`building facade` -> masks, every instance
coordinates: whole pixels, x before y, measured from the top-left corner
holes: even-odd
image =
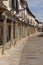
[[[8,43],[10,47],[15,45],[15,43],[25,37],[30,35],[31,34],[35,33],[37,29],[36,30],[37,24],[35,20],[35,17],[31,11],[29,10],[28,5],[26,0],[2,0],[4,1],[0,0],[0,45],[2,45],[2,54],[4,51],[4,49]],[[6,6],[6,4],[7,4],[7,5]]]

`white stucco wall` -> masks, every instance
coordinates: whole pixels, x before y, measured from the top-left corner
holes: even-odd
[[[3,1],[3,4],[8,8],[6,9],[11,10],[11,7],[9,5],[9,0],[5,1]]]
[[[20,1],[21,0],[18,0],[19,4],[19,9],[23,9],[21,4]]]

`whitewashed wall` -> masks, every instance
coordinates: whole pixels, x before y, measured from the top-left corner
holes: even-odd
[[[9,5],[9,0],[5,1],[3,1],[3,4],[8,8],[6,9],[11,10],[11,7]]]

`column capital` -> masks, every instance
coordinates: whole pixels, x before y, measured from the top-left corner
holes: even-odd
[[[7,19],[8,18],[5,11],[2,13],[2,16],[5,18],[3,19]]]

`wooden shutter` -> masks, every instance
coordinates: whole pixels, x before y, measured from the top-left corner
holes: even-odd
[[[19,10],[19,5],[18,0],[16,0],[16,11],[18,14]]]
[[[17,14],[18,12],[19,6],[18,1],[19,0],[12,0],[12,7],[15,11],[16,9]]]
[[[12,8],[15,9],[16,9],[16,0],[12,0]]]

